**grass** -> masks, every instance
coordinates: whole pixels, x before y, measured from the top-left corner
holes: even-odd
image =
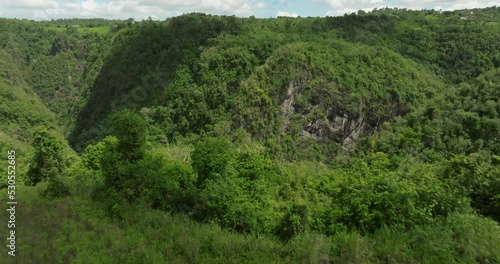
[[[236,234],[222,229],[215,225],[194,222],[185,216],[131,206],[124,211],[122,220],[111,218],[97,203],[86,198],[83,191],[78,195],[50,200],[40,196],[47,184],[41,184],[35,187],[18,186],[17,193],[18,206],[16,212],[17,257],[13,258],[8,256],[5,248],[0,251],[1,263],[500,263],[500,227],[496,222],[473,215],[453,215],[446,219],[438,220],[431,225],[415,227],[409,230],[396,227],[380,229],[371,236],[362,236],[355,232],[339,233],[331,237],[309,233],[301,234],[284,245],[273,237]],[[6,224],[0,224],[0,230],[3,237],[6,232]],[[0,203],[6,205],[6,195],[0,195]],[[0,217],[1,223],[6,223],[6,215],[2,213]],[[80,188],[91,186],[83,184]],[[74,182],[73,190],[77,186]]]
[[[175,161],[187,163],[191,161],[190,153],[192,152],[193,148],[194,147],[188,146],[176,145],[172,144],[167,147],[163,147],[155,148],[154,151],[155,153],[164,154],[167,159]]]

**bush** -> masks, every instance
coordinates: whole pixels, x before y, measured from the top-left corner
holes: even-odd
[[[100,164],[105,184],[109,188],[120,190],[121,189],[120,184],[120,178],[119,171],[121,156],[117,148],[118,144],[118,140],[115,136],[111,136],[103,143],[104,145],[101,158],[100,160]]]
[[[103,151],[107,143],[106,142],[115,140],[113,136],[108,136],[101,141],[94,145],[91,144],[86,147],[82,156],[82,161],[85,166],[90,170],[92,170],[96,171],[101,169],[101,159]]]
[[[43,194],[47,197],[52,198],[56,198],[66,196],[70,194],[69,188],[68,188],[58,176],[59,175],[51,175],[48,182],[47,188]]]
[[[252,145],[243,145],[235,156],[235,168],[238,172],[238,176],[251,180],[255,180],[264,177],[269,176],[274,173],[272,160],[267,157],[265,153],[265,149],[259,145],[256,144]]]
[[[123,160],[132,162],[141,159],[145,153],[148,125],[147,120],[138,113],[128,110],[126,110],[113,114],[112,121],[116,136],[119,141],[117,146]]]
[[[233,157],[231,152],[232,150],[232,145],[227,139],[211,138],[205,138],[205,139],[196,144],[191,156],[192,166],[198,176],[197,185],[200,186],[209,178],[225,174],[227,170],[228,165]]]
[[[173,211],[188,211],[193,205],[193,199],[192,195],[195,180],[193,170],[187,165],[179,162],[167,160],[163,155],[147,155],[138,166],[135,170],[141,172],[143,178],[144,184],[141,191],[143,199],[147,206],[152,208]]]
[[[192,196],[194,181],[194,175],[190,167],[182,163],[168,160],[161,154],[151,154],[145,152],[146,139],[145,132],[147,127],[138,114],[126,110],[115,115],[113,119],[117,137],[109,136],[95,146],[88,146],[83,159],[90,168],[101,168],[104,179],[104,186],[114,192],[129,203],[140,203],[149,208],[168,210],[177,210],[184,211],[194,206]],[[100,155],[100,163],[98,160]]]
[[[345,228],[353,230],[358,230],[364,234],[371,233],[384,226],[402,225],[406,227],[428,223],[436,216],[446,216],[451,212],[468,210],[467,199],[451,187],[439,180],[432,169],[423,165],[413,164],[412,170],[402,171],[402,167],[396,171],[387,171],[376,165],[387,163],[386,156],[380,155],[378,160],[373,160],[376,156],[372,156],[372,163],[371,167],[363,160],[357,159],[352,168],[338,171],[327,189],[333,201],[330,209],[325,218],[328,233],[334,233],[340,229]]]
[[[279,238],[283,241],[287,241],[299,234],[304,232],[309,229],[308,213],[308,209],[306,205],[302,205],[294,204],[286,214],[283,219],[281,224],[276,232]]]
[[[48,180],[47,188],[43,195],[53,198],[64,196],[69,194],[69,189],[62,181],[61,177],[64,171],[64,162],[63,142],[60,137],[44,128],[38,128],[35,133],[34,136],[33,146],[35,150],[35,155],[28,171],[25,184],[34,186],[35,185],[42,181]]]
[[[38,128],[34,134],[33,146],[35,150],[35,154],[29,168],[25,184],[33,186],[42,181],[54,176],[60,175],[63,171],[64,167],[63,166],[64,157],[63,152],[63,143],[60,137],[44,128]]]
[[[500,222],[500,167],[497,162],[495,156],[488,153],[474,153],[467,156],[462,155],[458,155],[446,162],[440,176],[444,180],[458,190],[460,190],[471,199],[471,205],[480,214],[491,217],[498,222]]]

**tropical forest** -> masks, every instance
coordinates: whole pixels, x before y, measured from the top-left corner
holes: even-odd
[[[151,18],[142,20],[74,19],[36,20],[0,18],[0,232],[1,238],[0,263],[402,263],[500,263],[500,7],[448,11],[387,8],[356,12],[342,16],[257,18],[190,13],[161,20]]]

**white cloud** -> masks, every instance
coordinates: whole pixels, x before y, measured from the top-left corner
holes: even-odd
[[[384,4],[384,0],[319,0],[327,3],[333,9],[326,12],[325,16],[339,16],[339,15],[355,13],[359,10],[368,11],[366,12],[373,10],[374,8],[378,8],[387,6],[387,4]]]
[[[150,16],[162,19],[169,17],[191,12],[202,12],[214,14],[232,14],[240,16],[249,16],[254,14],[256,9],[260,8],[264,8],[265,4],[261,2],[255,2],[252,0],[171,0],[167,1],[161,0],[112,0],[105,2],[91,0],[0,0],[0,10],[12,17],[22,18],[43,19],[48,19],[66,17],[91,17],[114,18],[127,18],[132,17],[139,20],[144,19]]]
[[[325,16],[341,16],[345,14],[357,13],[360,10],[364,10],[362,11],[369,12],[371,11],[375,8],[364,8],[360,9],[352,8],[340,8],[342,9],[337,9],[326,12]],[[376,7],[379,8],[381,7]]]
[[[379,5],[385,1],[381,0],[323,0],[323,2],[325,2],[333,8],[337,9],[344,8],[349,8],[358,10],[362,8],[364,8],[377,4]]]
[[[307,12],[300,10],[289,10],[287,6],[297,6],[298,2],[292,3],[285,0],[155,0],[0,0],[0,16],[34,19],[49,19],[79,17],[126,18],[132,17],[137,20],[153,17],[161,19],[191,12],[201,12],[215,14],[225,14],[241,16],[248,16],[266,13],[270,15],[278,13],[278,16],[298,16],[297,12]],[[326,15],[341,15],[361,10],[368,11],[386,6],[399,8],[448,10],[492,6],[500,6],[500,0],[368,0],[301,0],[301,5],[326,5],[331,7],[324,11]],[[278,11],[287,7],[288,12]]]
[[[327,4],[333,9],[326,13],[326,15],[333,16],[338,15],[349,14],[359,10],[370,11],[376,8],[382,8],[387,6],[391,8],[395,7],[402,8],[407,8],[416,10],[427,9],[435,9],[452,10],[470,8],[482,8],[492,6],[500,6],[500,0],[422,0],[346,0],[312,0],[317,2],[319,1]]]
[[[477,8],[481,8],[495,6],[500,6],[500,1],[496,0],[498,1],[488,1],[490,2],[482,1],[449,1],[453,3],[446,7],[442,9],[446,10],[464,9]]]
[[[295,13],[291,13],[282,11],[278,11],[276,16],[279,17],[279,16],[286,17],[296,17],[300,16],[299,14]]]
[[[357,9],[347,8],[341,8],[332,10],[326,12],[325,16],[342,16],[344,14],[350,14],[354,12],[355,14],[358,10]]]
[[[286,0],[276,0],[271,4],[276,5],[281,5],[286,7],[288,6],[288,2],[287,4]]]
[[[27,8],[31,9],[40,8],[57,8],[58,4],[57,1],[53,0],[3,0],[1,4],[0,3],[0,7],[15,8]]]

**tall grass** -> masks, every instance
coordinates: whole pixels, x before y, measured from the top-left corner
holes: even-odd
[[[77,195],[51,200],[40,198],[46,184],[41,184],[35,187],[18,186],[18,201],[16,230],[18,255],[14,258],[8,256],[6,248],[0,251],[0,263],[500,263],[500,227],[496,222],[474,215],[455,214],[445,219],[438,219],[432,224],[405,229],[402,227],[382,228],[370,236],[363,236],[355,232],[341,232],[329,237],[320,234],[308,233],[301,234],[284,244],[273,237],[236,234],[222,229],[215,225],[197,223],[182,215],[172,215],[164,212],[135,207],[126,208],[121,220],[110,218],[99,204]],[[2,236],[7,233],[6,225],[2,224],[0,228]],[[1,223],[6,223],[6,215],[3,210],[0,219]],[[0,199],[1,204],[7,203],[3,194]]]

